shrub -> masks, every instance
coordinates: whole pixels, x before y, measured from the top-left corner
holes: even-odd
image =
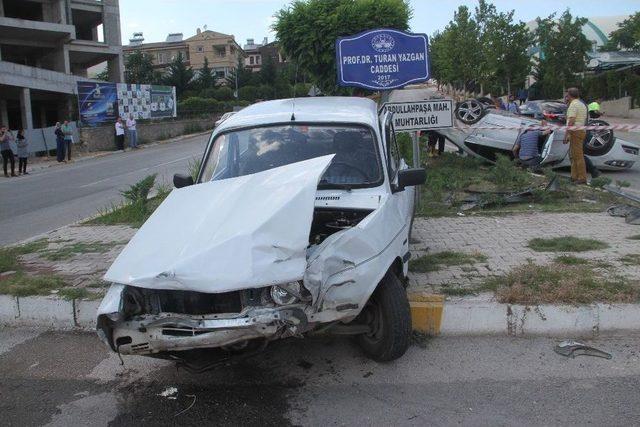
[[[601,188],[611,183],[612,182],[610,178],[603,176],[599,176],[601,177],[594,178],[591,180],[590,185],[595,188]]]
[[[135,184],[131,185],[128,190],[121,191],[121,195],[126,199],[129,204],[136,204],[140,203],[144,205],[148,198],[149,193],[155,184],[156,174],[152,174],[139,181]]]
[[[229,87],[224,86],[213,90],[213,93],[216,94],[212,97],[214,98],[221,101],[229,101],[234,99],[233,93],[234,91]]]

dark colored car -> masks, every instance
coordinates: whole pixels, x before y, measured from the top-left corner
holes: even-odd
[[[565,123],[566,119],[566,113],[567,107],[565,103],[555,100],[536,100],[527,102],[522,106],[520,106],[520,114],[540,120],[546,120],[550,122]]]

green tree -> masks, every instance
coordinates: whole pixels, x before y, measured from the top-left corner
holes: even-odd
[[[472,17],[467,6],[460,6],[454,14],[453,20],[448,24],[443,33],[443,38],[444,46],[441,47],[446,51],[448,67],[450,74],[449,78],[451,83],[456,83],[465,90],[470,82],[478,77],[480,74],[482,59],[482,53],[480,39],[480,29],[477,23]]]
[[[276,69],[276,65],[271,56],[267,56],[263,58],[260,70],[260,79],[262,84],[272,85],[275,83],[277,71]]]
[[[259,83],[257,78],[251,70],[245,67],[244,58],[240,57],[237,65],[235,69],[232,69],[226,79],[229,87],[235,88],[236,82],[236,74],[237,76],[238,84],[238,88]]]
[[[634,50],[640,49],[640,12],[637,12],[629,18],[618,24],[619,28],[610,34],[610,38],[607,44],[601,50],[607,51],[623,49]]]
[[[482,47],[486,64],[485,69],[488,76],[492,77],[494,81],[503,83],[508,93],[512,93],[512,86],[522,87],[527,76],[531,70],[531,60],[528,50],[533,42],[533,36],[523,22],[515,23],[513,19],[514,11],[509,12],[493,13],[488,17],[482,38]]]
[[[124,75],[126,83],[133,84],[151,84],[156,82],[157,73],[154,71],[152,59],[150,55],[139,51],[137,51],[130,54],[126,57]]]
[[[367,30],[380,27],[395,28],[401,30],[407,30],[412,11],[406,0],[297,0],[276,13],[276,21],[273,27],[286,58],[294,58],[299,66],[299,71],[308,76],[325,94],[337,93],[336,81],[335,42],[338,37],[355,34]]]
[[[95,79],[98,80],[105,81],[109,81],[109,69],[107,65],[102,71],[97,74],[96,73]]]
[[[205,89],[212,88],[216,86],[216,78],[212,70],[209,65],[207,57],[205,56],[202,68],[198,72],[197,80],[197,84],[201,89]]]
[[[169,65],[167,74],[163,79],[165,84],[171,86],[175,86],[176,90],[176,96],[179,97],[193,85],[194,72],[191,68],[186,66],[182,53],[179,53]]]
[[[584,71],[586,63],[586,54],[591,48],[591,44],[583,33],[582,28],[588,19],[578,17],[574,18],[567,9],[557,20],[554,13],[545,19],[537,18],[538,27],[535,32],[535,40],[540,50],[535,66],[535,74],[541,87],[542,94],[546,97],[558,98],[562,96],[565,88],[577,81],[577,74]]]

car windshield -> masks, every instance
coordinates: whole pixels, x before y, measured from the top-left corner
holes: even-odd
[[[363,187],[378,184],[382,181],[382,170],[375,139],[371,130],[363,126],[345,125],[281,125],[247,129],[228,132],[216,137],[204,163],[201,181],[218,180],[246,175],[313,158],[331,154],[335,154],[331,164],[320,181],[319,188]]]

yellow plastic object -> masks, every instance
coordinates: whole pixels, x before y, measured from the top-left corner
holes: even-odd
[[[432,336],[437,336],[440,332],[443,313],[444,301],[444,296],[424,293],[412,293],[408,295],[411,312],[413,330]]]

